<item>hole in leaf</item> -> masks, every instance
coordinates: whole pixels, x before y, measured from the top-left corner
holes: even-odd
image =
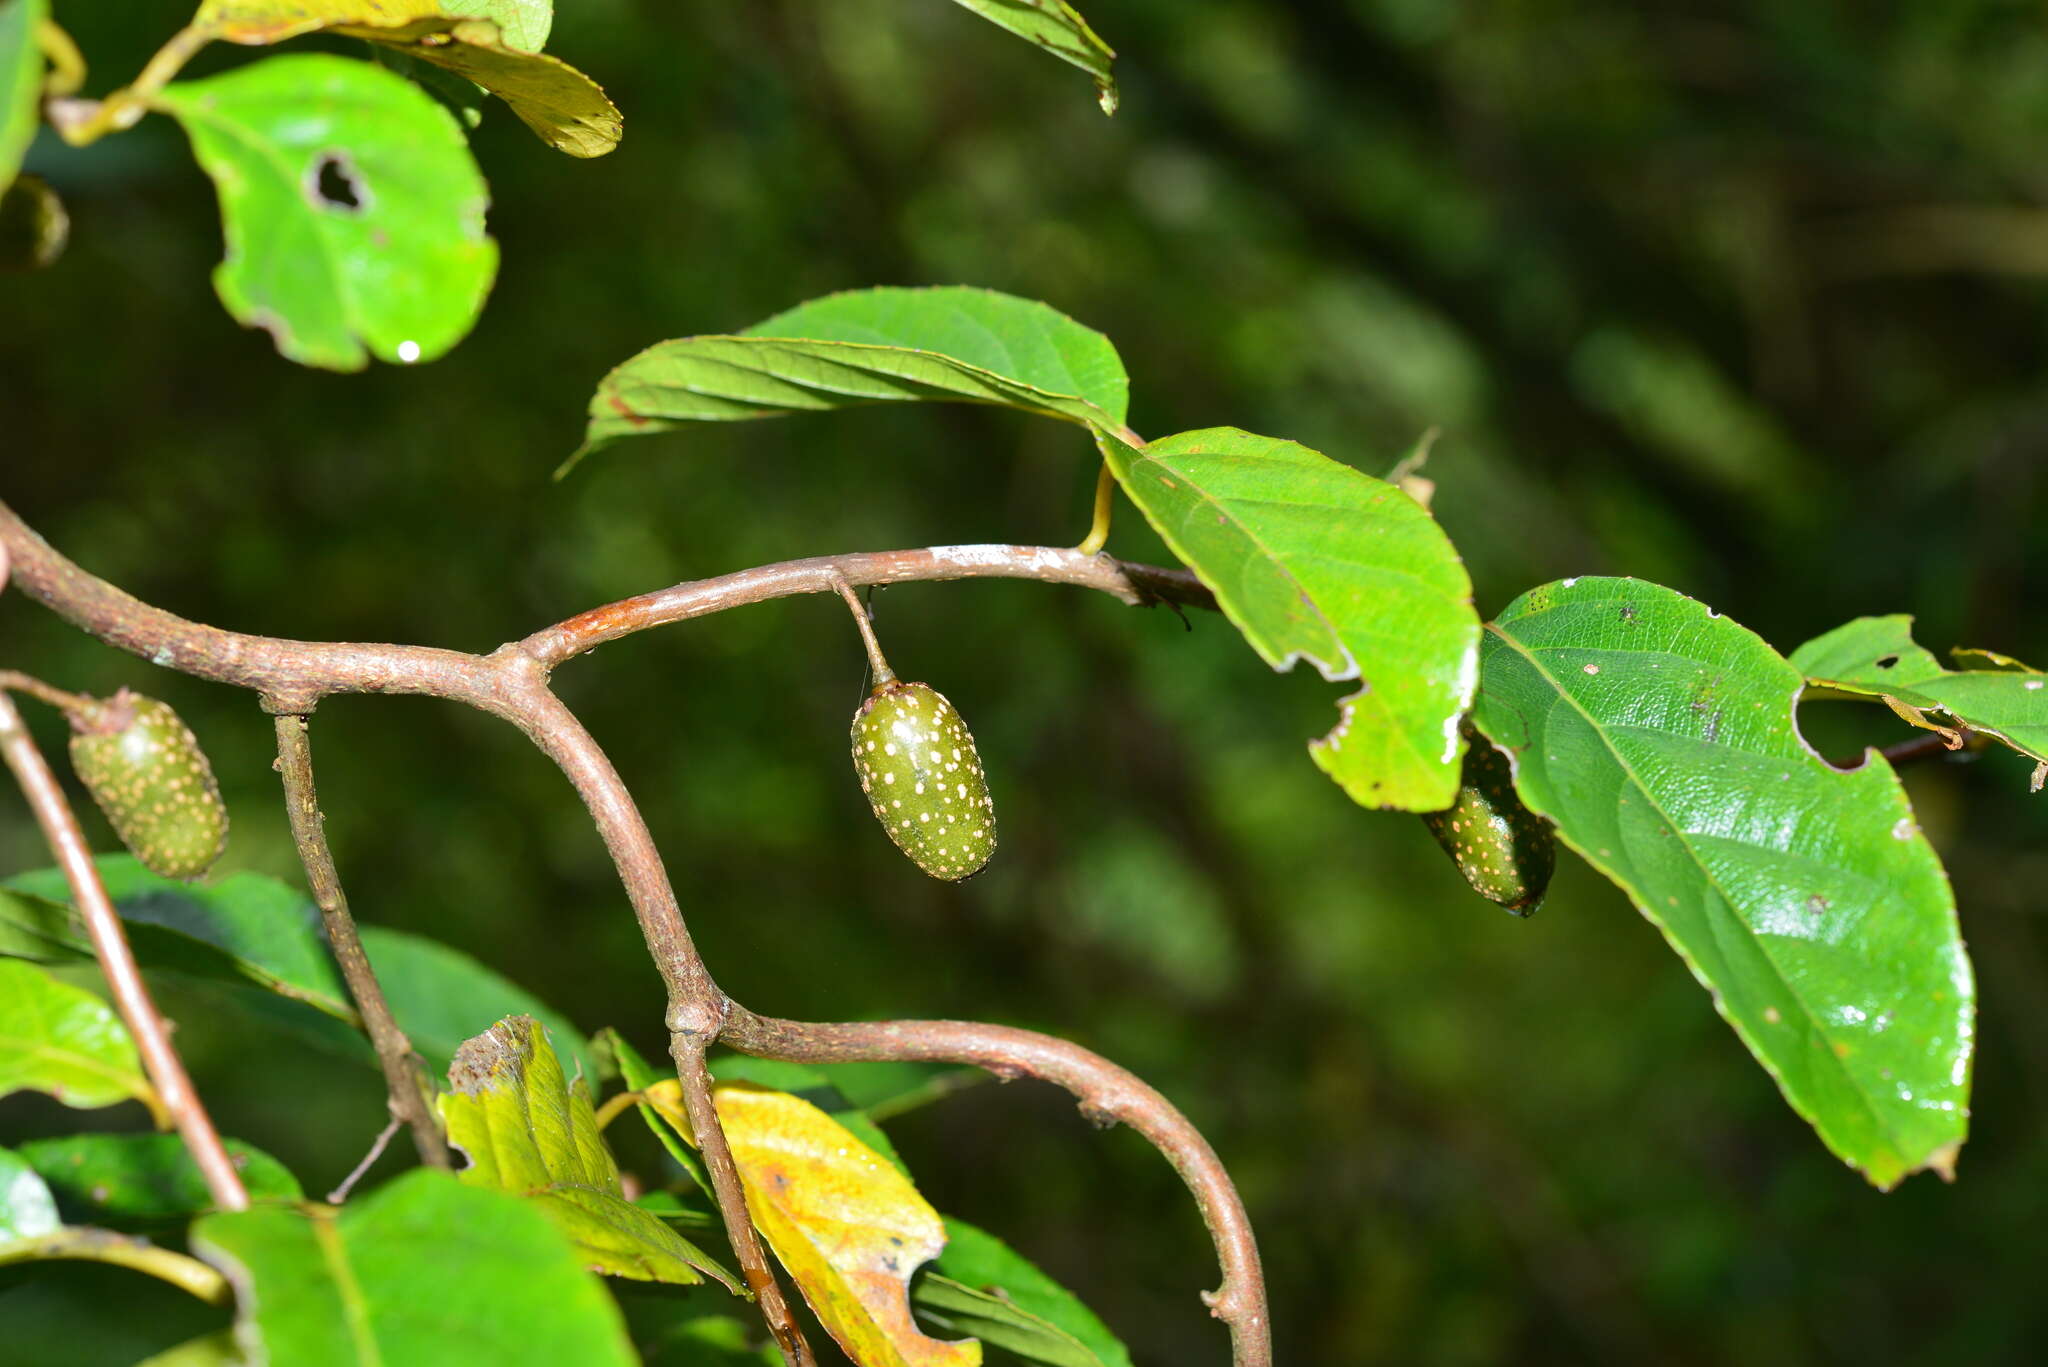
[[[1899,655],[1892,654],[1880,658],[1874,662],[1876,667],[1886,669],[1894,667],[1899,661]]]
[[[363,211],[368,197],[367,190],[347,157],[337,153],[326,153],[316,163],[309,179],[310,196],[315,206],[353,214]]]

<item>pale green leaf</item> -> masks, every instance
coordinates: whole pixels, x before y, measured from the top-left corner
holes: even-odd
[[[449,349],[472,327],[495,272],[498,250],[484,230],[487,190],[454,118],[419,88],[377,65],[324,55],[272,57],[209,79],[167,86],[155,101],[185,126],[196,156],[219,189],[228,249],[214,281],[227,308],[239,321],[271,331],[282,355],[304,364],[339,370],[361,370],[370,355],[400,364],[433,359]]]
[[[1947,879],[1890,767],[1874,753],[1857,770],[1836,771],[1807,748],[1793,721],[1801,675],[1751,632],[1668,589],[1629,579],[1585,578],[1540,587],[1515,600],[1488,629],[1476,723],[1515,758],[1519,795],[1657,924],[1791,1103],[1835,1153],[1882,1188],[1923,1167],[1949,1173],[1966,1131],[1975,992]]]
[[[87,991],[60,981],[35,964],[0,958],[0,1098],[22,1089],[47,1093],[68,1106],[87,1110],[137,1098],[160,1114],[160,1104],[143,1071],[130,1034],[111,1007]]]
[[[948,287],[927,289],[875,289],[828,296],[772,317],[739,335],[699,336],[658,343],[615,368],[602,380],[590,403],[585,442],[563,469],[619,438],[665,431],[685,421],[744,419],[879,403],[926,400],[976,401],[1061,418],[1089,427],[1121,430],[1129,386],[1120,360],[1107,338],[1040,303],[980,289]]]
[[[15,1152],[0,1147],[0,1243],[37,1237],[55,1231],[61,1224],[53,1194],[29,1161]]]
[[[48,17],[47,0],[0,0],[0,192],[10,187],[19,169],[24,155],[35,134],[45,65],[38,41],[38,28]]]
[[[441,13],[489,20],[497,24],[506,46],[525,52],[539,52],[544,48],[551,31],[553,12],[552,0],[436,0]]]
[[[1100,104],[1105,114],[1114,114],[1120,101],[1112,68],[1115,54],[1066,0],[955,0],[967,8],[1047,52],[1089,73],[1094,79]]]
[[[192,1226],[192,1250],[226,1274],[235,1287],[239,1337],[253,1360],[294,1367],[501,1367],[518,1362],[557,1367],[630,1367],[637,1362],[616,1305],[551,1221],[525,1201],[460,1182],[444,1172],[416,1170],[346,1206],[268,1207],[204,1217]]]
[[[737,1293],[737,1284],[716,1262],[661,1221],[625,1199],[616,1163],[602,1140],[583,1080],[568,1082],[539,1022],[515,1015],[459,1049],[449,1075],[453,1091],[438,1098],[450,1141],[471,1160],[460,1175],[465,1182],[529,1197],[562,1228],[594,1271],[641,1280],[693,1285],[708,1271]]]
[[[1859,618],[1801,646],[1791,655],[1791,663],[1814,685],[1836,691],[1892,699],[1906,718],[1931,729],[1952,731],[1957,725],[2000,740],[2038,763],[2048,763],[2048,675],[1989,651],[1957,651],[1958,663],[1989,666],[1952,672],[1912,640],[1910,615]]]
[[[1359,691],[1342,700],[1337,728],[1309,747],[1317,763],[1361,805],[1427,812],[1450,806],[1457,790],[1463,742],[1457,722],[1472,701],[1480,628],[1466,571],[1442,529],[1409,497],[1394,487],[1300,445],[1226,428],[1181,433],[1134,448],[1112,436],[1101,437],[1104,454],[1121,485],[1172,549],[1216,595],[1221,610],[1269,665],[1284,670],[1305,659],[1330,681],[1358,681]]]

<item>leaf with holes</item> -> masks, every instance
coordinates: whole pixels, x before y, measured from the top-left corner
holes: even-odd
[[[620,438],[666,431],[685,421],[747,419],[878,403],[936,400],[988,403],[1064,419],[1087,427],[1122,428],[1129,384],[1120,359],[1107,338],[1040,303],[979,288],[876,288],[831,295],[776,315],[739,334],[692,337],[658,343],[613,369],[601,382],[590,403],[585,442],[558,473]]]
[[[576,157],[599,157],[617,146],[623,129],[619,112],[592,79],[560,60],[538,52],[552,14],[540,21],[505,0],[272,0],[206,0],[195,23],[219,39],[253,45],[271,44],[308,33],[325,32],[364,40],[399,51],[473,82],[505,101],[515,114],[549,145]]]
[[[73,1108],[92,1109],[131,1099],[144,1101],[160,1124],[168,1126],[168,1116],[142,1069],[133,1040],[113,1009],[92,994],[57,979],[38,966],[10,959],[0,959],[0,1098],[22,1089],[42,1092]]]
[[[36,131],[45,64],[38,40],[39,27],[48,17],[47,0],[0,0],[0,192],[11,186]]]
[[[229,312],[244,324],[270,329],[282,354],[299,363],[338,370],[361,370],[370,355],[400,364],[433,359],[451,348],[472,327],[495,272],[498,249],[483,229],[487,190],[454,117],[416,86],[373,64],[324,55],[272,57],[209,79],[167,86],[155,101],[184,125],[198,159],[219,189],[228,248],[214,283]]]
[[[741,1176],[753,1222],[802,1291],[812,1310],[850,1358],[866,1367],[979,1367],[983,1351],[977,1341],[945,1342],[928,1337],[915,1326],[907,1297],[910,1276],[942,1248],[946,1234],[939,1218],[906,1177],[819,1108],[795,1096],[740,1083],[720,1083],[714,1090],[714,1101]]]
[[[1363,806],[1423,812],[1449,808],[1459,787],[1460,719],[1472,700],[1480,629],[1465,568],[1441,528],[1411,498],[1394,487],[1297,444],[1222,427],[1183,433],[1134,448],[1110,435],[1099,438],[1112,473],[1172,550],[1215,594],[1222,611],[1268,664],[1282,671],[1305,659],[1330,681],[1358,681],[1359,690],[1342,701],[1337,728],[1309,746],[1316,763]]]
[[[551,1221],[524,1200],[459,1182],[448,1174],[422,1168],[344,1206],[267,1207],[206,1216],[191,1226],[192,1251],[224,1272],[235,1288],[239,1338],[254,1361],[302,1367],[386,1367],[430,1363],[437,1367],[502,1367],[509,1363],[544,1363],[551,1367],[628,1367],[637,1362],[616,1304]]]
[[[1790,661],[1813,685],[1838,692],[1882,698],[1912,724],[1949,735],[1960,746],[1959,726],[1997,739],[2039,763],[2048,763],[2048,674],[1988,651],[1957,651],[1958,663],[1985,667],[1946,670],[1934,656],[1913,641],[1909,615],[1859,618],[1800,646]],[[1954,727],[1930,719],[1930,715],[1947,717]]]
[[[1515,758],[1515,784],[1526,806],[1555,823],[1560,837],[1625,890],[1713,994],[1717,1008],[1831,1150],[1885,1189],[1923,1167],[1949,1174],[1966,1133],[1975,990],[1947,879],[1890,767],[1874,752],[1854,771],[1833,770],[1798,735],[1793,712],[1801,674],[1752,633],[1672,590],[1630,579],[1584,578],[1543,586],[1516,599],[1488,629],[1476,723]]]
[[[1120,101],[1112,68],[1116,53],[1096,35],[1079,13],[1063,0],[954,0],[961,5],[1049,53],[1085,71],[1094,79],[1099,102],[1105,114],[1114,114]]]
[[[568,1083],[538,1021],[515,1015],[462,1046],[449,1073],[453,1091],[437,1098],[451,1143],[468,1155],[471,1164],[459,1174],[464,1181],[530,1198],[564,1230],[593,1270],[639,1280],[694,1285],[708,1272],[738,1294],[738,1284],[713,1260],[653,1215],[625,1199],[616,1163],[601,1138],[583,1080]]]
[[[991,1327],[985,1322],[1001,1315],[984,1301],[952,1296],[949,1310],[921,1293],[916,1299],[921,1308],[938,1309],[963,1332],[971,1332],[1032,1361],[1054,1363],[1077,1362],[1083,1367],[1132,1367],[1128,1351],[1119,1339],[1076,1296],[998,1238],[964,1221],[948,1218],[944,1221],[948,1242],[932,1267],[979,1296],[994,1298],[1024,1318],[1023,1322],[1009,1321],[1005,1327]],[[1087,1357],[1059,1357],[1067,1342],[1079,1346]]]
[[[165,1134],[79,1134],[26,1141],[18,1146],[19,1155],[40,1175],[54,1195],[66,1224],[127,1228],[181,1221],[216,1207],[205,1180],[178,1135]],[[304,1197],[297,1179],[273,1157],[241,1141],[228,1138],[223,1142],[252,1200],[296,1202]]]

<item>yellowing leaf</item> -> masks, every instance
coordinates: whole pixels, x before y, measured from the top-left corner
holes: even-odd
[[[746,1193],[751,1219],[802,1291],[813,1312],[850,1358],[863,1367],[980,1367],[983,1349],[978,1341],[947,1342],[926,1337],[914,1324],[908,1298],[908,1281],[917,1268],[938,1255],[947,1240],[943,1221],[900,1171],[821,1109],[794,1095],[744,1084],[718,1084],[712,1094]],[[644,1097],[686,1137],[692,1135],[676,1081],[668,1079],[646,1090]]]
[[[738,1293],[737,1284],[718,1264],[650,1213],[625,1200],[616,1163],[602,1141],[582,1078],[568,1083],[539,1023],[527,1016],[511,1016],[461,1047],[449,1072],[454,1092],[438,1098],[450,1139],[471,1161],[459,1175],[465,1183],[529,1196],[568,1235],[593,1271],[641,1280],[691,1285],[706,1271]]]
[[[570,155],[587,158],[605,154],[617,144],[623,130],[618,110],[590,78],[560,60],[523,48],[491,20],[450,13],[436,0],[204,0],[193,23],[217,38],[242,44],[267,45],[314,32],[332,32],[388,46],[467,78],[498,96],[546,143]]]

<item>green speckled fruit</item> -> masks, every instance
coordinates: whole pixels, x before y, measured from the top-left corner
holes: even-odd
[[[165,877],[195,878],[208,871],[224,849],[229,821],[207,760],[192,732],[166,703],[122,690],[110,699],[72,717],[71,757],[74,769],[126,846],[151,870]]]
[[[893,841],[928,875],[950,881],[962,880],[983,868],[996,845],[993,811],[984,772],[970,734],[948,700],[927,685],[892,681],[877,688],[856,713],[850,733],[856,771],[874,812]]]
[[[1446,811],[1424,815],[1423,820],[1477,893],[1519,915],[1529,915],[1541,905],[1555,867],[1555,836],[1551,825],[1525,808],[1515,793],[1509,759],[1468,725],[1465,732],[1469,743],[1456,804]]]

